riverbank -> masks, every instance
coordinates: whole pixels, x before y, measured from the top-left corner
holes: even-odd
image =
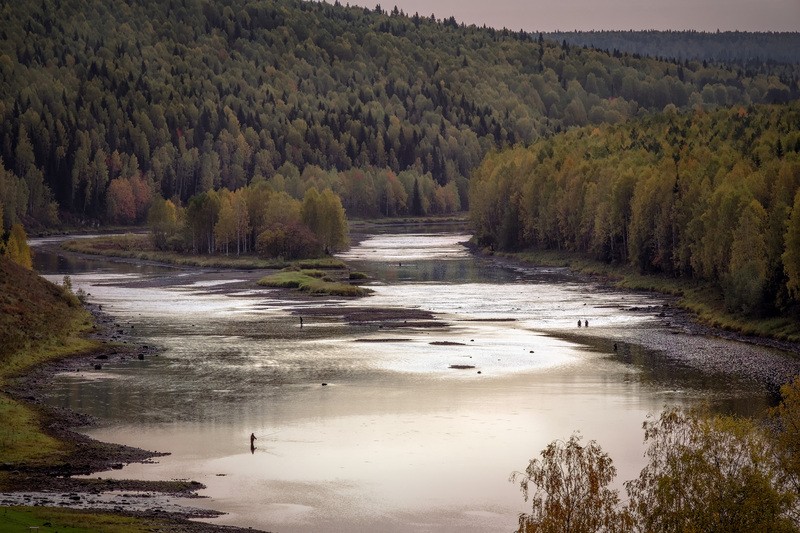
[[[625,311],[651,317],[652,321],[648,326],[634,328],[601,326],[593,323],[591,327],[541,330],[541,333],[584,345],[603,353],[611,352],[622,361],[633,363],[641,349],[660,354],[666,361],[710,375],[747,381],[766,388],[774,402],[778,400],[780,387],[800,374],[800,343],[798,334],[771,336],[772,330],[760,330],[754,320],[736,327],[738,323],[727,314],[727,320],[717,319],[718,315],[726,316],[720,302],[713,300],[712,289],[707,286],[642,275],[563,253],[493,253],[482,250],[470,243],[465,243],[473,253],[509,268],[565,268],[583,282],[595,284],[602,289],[627,291],[633,294],[656,294],[664,302],[658,306],[626,307]],[[781,322],[784,330],[800,329],[800,325],[784,318]]]
[[[152,246],[150,236],[146,234],[125,234],[121,235],[98,236],[64,241],[61,245],[63,249],[72,252],[107,257],[149,261],[183,267],[253,269],[277,269],[286,267],[291,263],[278,259],[265,260],[249,255],[243,256],[231,255],[198,255],[156,250]]]
[[[53,527],[80,525],[88,530],[100,530],[112,526],[122,531],[144,531],[167,527],[175,531],[237,531],[229,528],[190,522],[188,518],[211,517],[220,514],[206,510],[167,505],[158,495],[173,497],[195,497],[202,484],[190,481],[155,482],[134,480],[84,479],[74,477],[121,468],[126,464],[149,461],[166,453],[97,441],[76,432],[76,428],[90,426],[94,421],[73,411],[48,407],[42,400],[56,372],[99,372],[109,362],[131,362],[158,355],[154,348],[130,344],[125,333],[113,319],[94,305],[85,309],[74,294],[41,278],[34,273],[0,257],[0,292],[3,311],[0,320],[0,487],[4,523],[21,527],[38,526],[48,523]],[[86,512],[97,507],[91,503],[104,495],[134,491],[140,497],[114,503],[114,514]],[[69,508],[55,510],[47,506]],[[31,494],[42,494],[38,499]]]
[[[179,267],[232,269],[241,270],[272,270],[276,272],[263,277],[257,283],[262,286],[295,290],[312,295],[324,295],[350,297],[357,297],[369,295],[371,291],[357,284],[368,277],[362,273],[351,271],[345,262],[332,256],[288,261],[279,258],[271,259],[264,259],[248,254],[239,256],[205,255],[196,255],[157,250],[152,247],[149,235],[119,235],[69,240],[62,243],[61,247],[65,250],[74,253],[137,261],[142,261]]]
[[[706,333],[779,348],[800,354],[800,319],[792,316],[760,318],[731,313],[726,310],[721,294],[712,284],[662,276],[640,274],[629,267],[610,265],[575,254],[551,251],[491,252],[470,244],[470,248],[474,253],[484,256],[490,256],[524,265],[532,265],[550,267],[563,267],[594,280],[601,280],[617,289],[653,292],[675,298],[675,304],[688,312],[699,325],[708,328]]]

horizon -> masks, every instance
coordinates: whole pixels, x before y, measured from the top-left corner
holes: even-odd
[[[387,12],[396,7],[408,15],[418,14],[425,17],[434,14],[438,20],[453,16],[459,23],[537,33],[588,31],[694,31],[706,33],[727,32],[771,33],[796,33],[800,31],[800,3],[793,0],[673,0],[669,3],[635,0],[605,0],[601,2],[586,0],[540,0],[534,3],[524,0],[498,0],[490,4],[473,0],[395,0],[385,4],[375,0],[358,0],[345,2],[341,4],[374,9],[377,3]]]

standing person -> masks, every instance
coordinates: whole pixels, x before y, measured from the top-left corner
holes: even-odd
[[[577,321],[577,325],[579,328],[582,327],[582,321],[580,319]]]
[[[257,440],[257,437],[253,434],[255,433],[251,433],[250,438],[250,443],[251,453],[254,453],[255,448],[254,443],[255,440]]]

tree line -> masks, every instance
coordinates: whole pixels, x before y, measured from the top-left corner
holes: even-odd
[[[523,147],[490,154],[476,171],[470,183],[470,206],[477,239],[482,245],[507,250],[534,248],[581,252],[610,263],[631,265],[643,272],[655,272],[683,278],[713,281],[721,288],[728,309],[758,315],[784,312],[800,303],[800,129],[800,104],[781,106],[752,106],[706,112],[679,113],[672,111],[621,124],[581,128]]]
[[[320,192],[314,187],[307,189],[301,202],[282,191],[276,192],[263,181],[232,191],[224,188],[219,191],[212,190],[193,196],[185,206],[157,196],[148,210],[147,219],[155,247],[159,249],[196,254],[258,254],[265,257],[291,259],[315,257],[342,250],[348,245],[348,229],[346,216],[339,197],[328,188]]]
[[[523,143],[575,126],[621,122],[672,104],[681,109],[782,101],[798,97],[796,67],[766,67],[756,72],[696,61],[676,62],[592,50],[544,39],[542,35],[477,27],[415,14],[294,0],[233,0],[225,3],[203,0],[81,2],[77,0],[43,0],[8,3],[0,13],[0,194],[4,205],[4,223],[55,224],[58,218],[123,223],[142,220],[148,192],[184,204],[194,195],[225,188],[233,192],[255,181],[287,179],[287,164],[303,171],[310,165],[328,171],[386,169],[399,177],[407,171],[432,178],[449,204],[468,209],[467,180],[486,152]],[[368,198],[372,205],[346,208],[384,214],[386,194]],[[459,194],[457,202],[450,197],[454,187]]]
[[[732,64],[751,73],[766,68],[776,68],[776,63],[795,64],[800,63],[800,32],[751,32],[733,31],[713,32],[687,31],[603,31],[544,32],[546,38],[559,42],[565,41],[571,45],[582,46],[621,53],[635,54],[640,56],[661,57],[684,62],[694,60]]]

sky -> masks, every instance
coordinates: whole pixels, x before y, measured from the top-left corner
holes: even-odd
[[[458,22],[527,31],[562,31],[599,29],[614,30],[673,30],[724,31],[728,30],[751,31],[800,31],[800,0],[353,0],[348,4],[374,8],[377,3],[385,10],[391,10],[395,5],[407,14],[434,15],[438,18],[454,16]]]

